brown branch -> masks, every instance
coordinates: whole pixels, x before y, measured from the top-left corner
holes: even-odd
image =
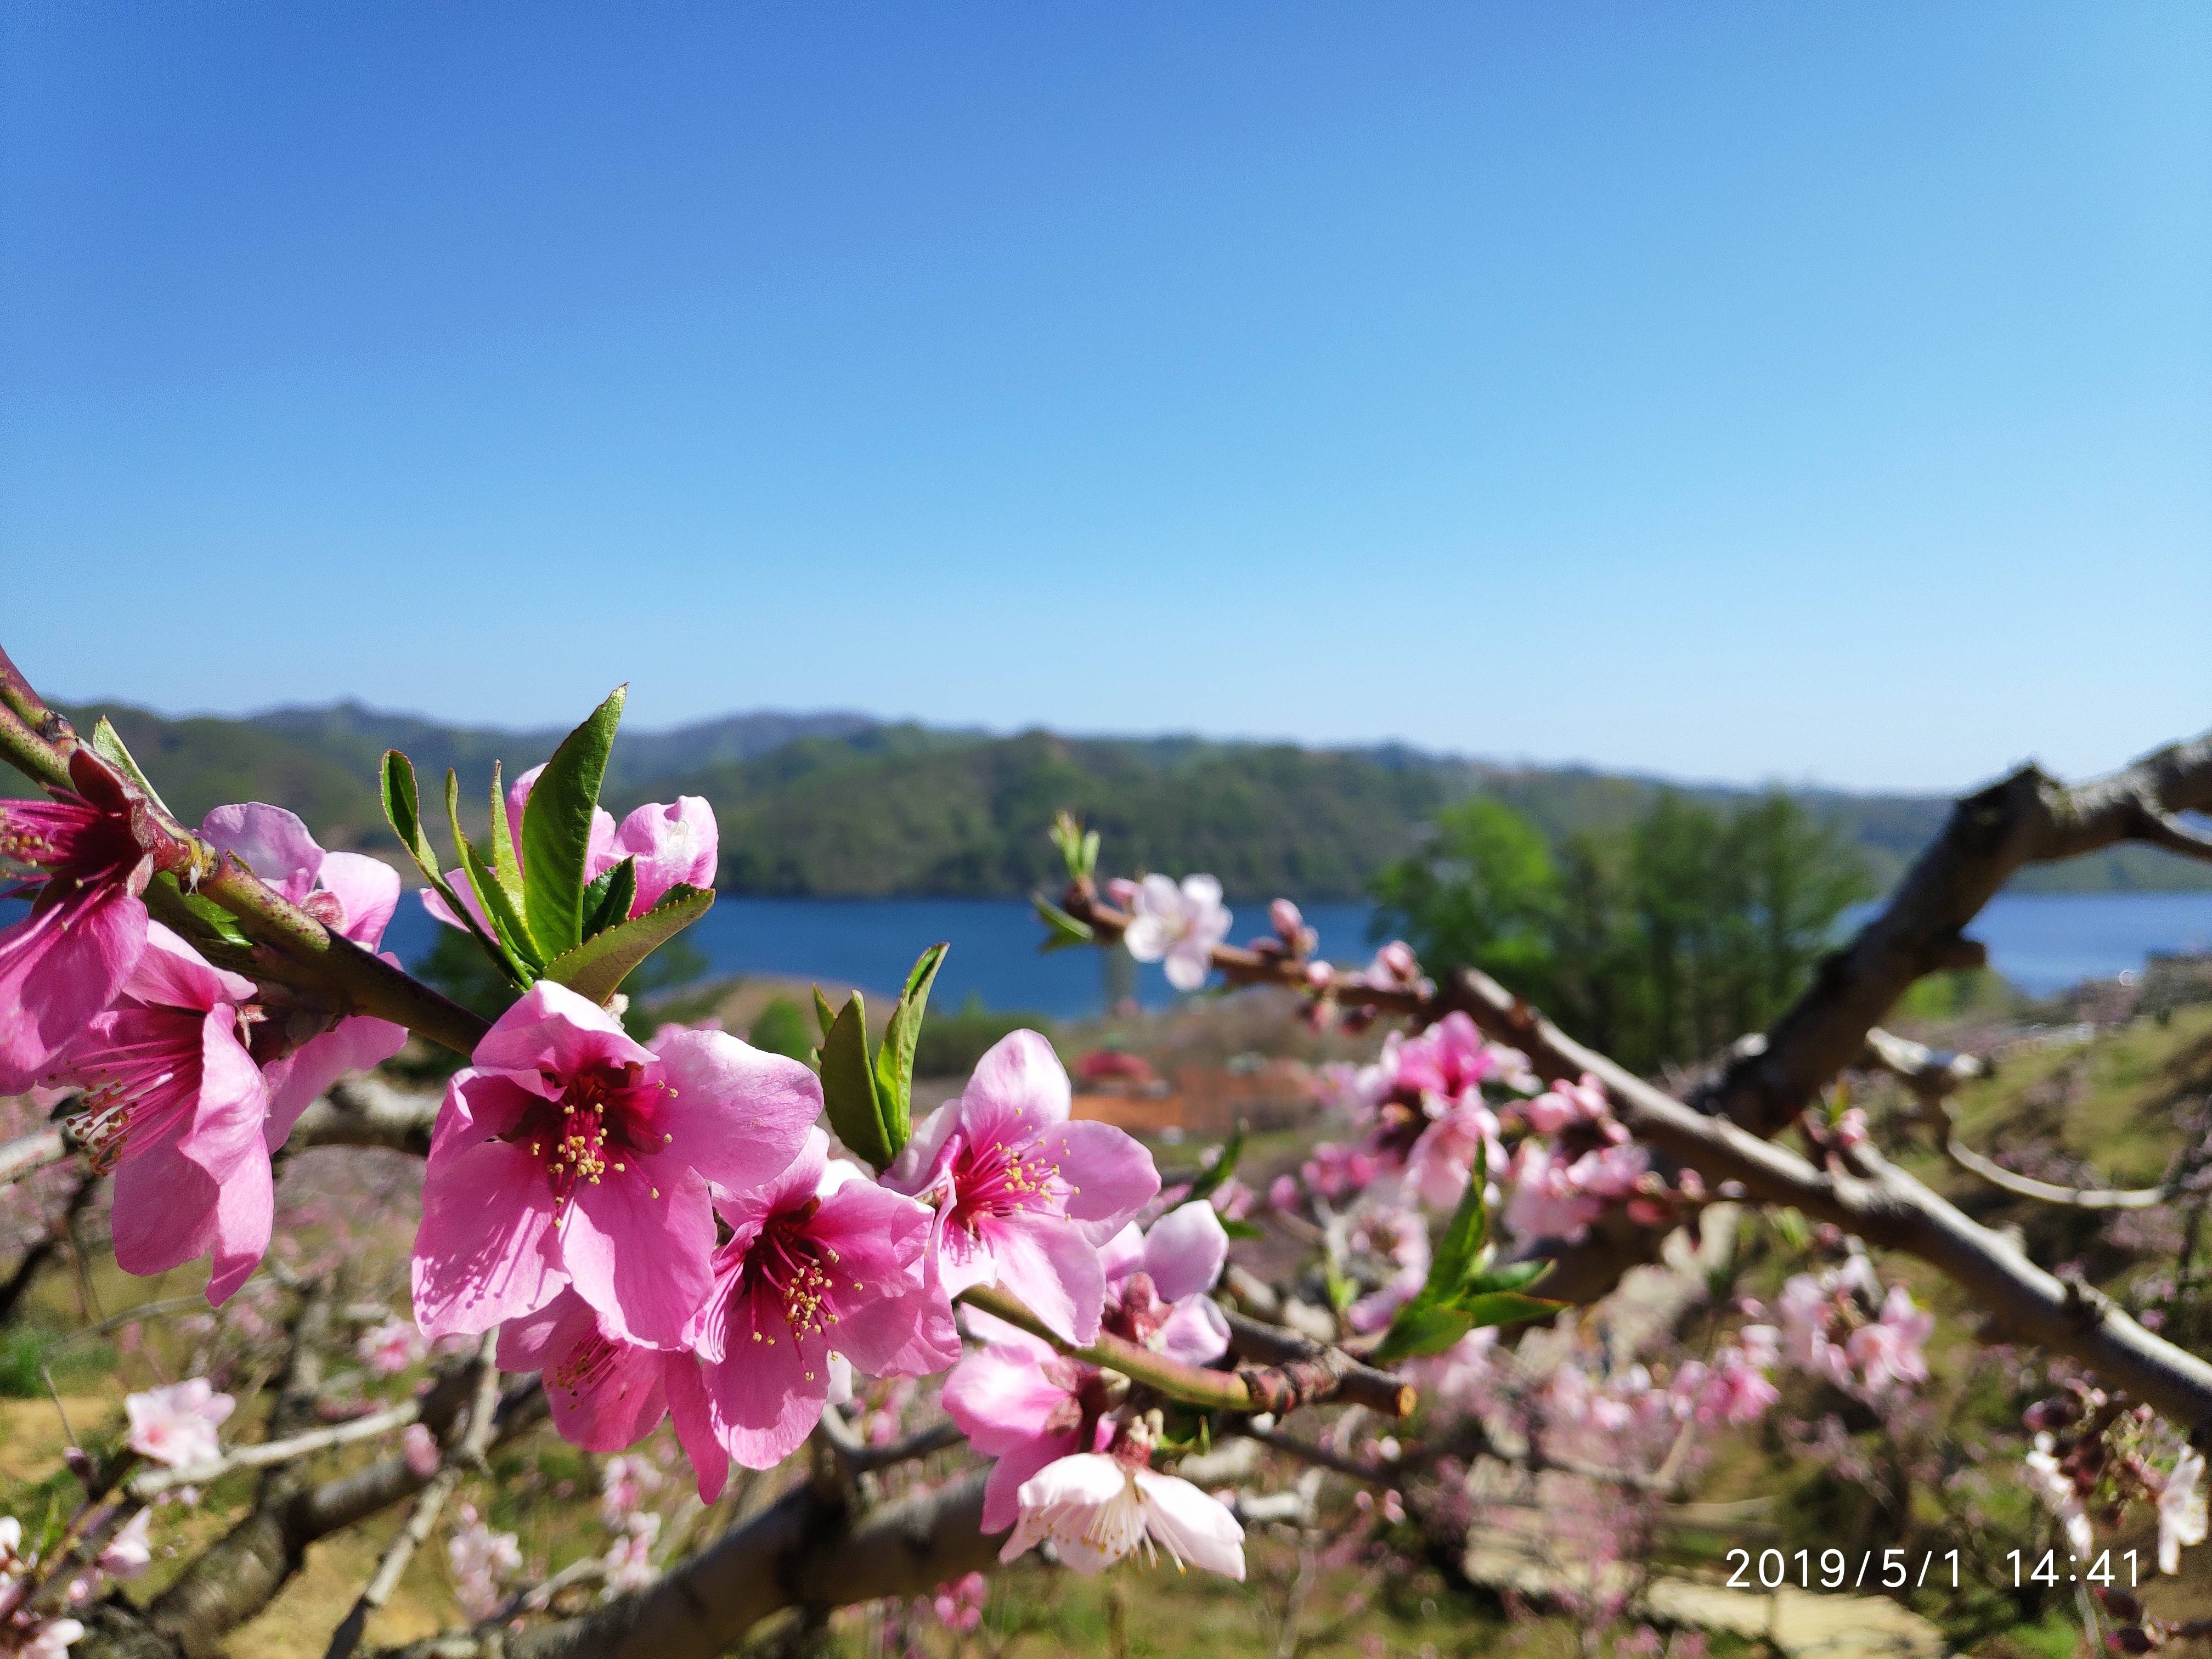
[[[143,1503],[181,1486],[204,1486],[239,1468],[270,1467],[390,1433],[421,1420],[421,1402],[411,1401],[345,1422],[234,1449],[208,1463],[146,1470],[131,1480],[128,1489],[134,1498]]]
[[[495,1358],[498,1334],[488,1331],[480,1341],[474,1367],[473,1397],[459,1434],[445,1448],[438,1469],[416,1498],[404,1525],[386,1547],[372,1577],[331,1638],[324,1659],[350,1659],[364,1634],[368,1620],[386,1605],[414,1555],[432,1532],[445,1505],[467,1468],[482,1466],[495,1429],[499,1375]]]
[[[653,1584],[575,1618],[518,1633],[498,1632],[434,1638],[398,1650],[390,1659],[711,1659],[732,1649],[763,1620],[790,1607],[816,1612],[889,1597],[911,1597],[995,1563],[998,1543],[980,1530],[984,1475],[980,1469],[953,1485],[856,1513],[823,1498],[803,1480],[758,1517],[732,1530]]]
[[[1227,1372],[1184,1364],[1104,1332],[1088,1346],[1068,1344],[1016,1299],[998,1290],[978,1286],[963,1293],[963,1300],[1051,1344],[1062,1352],[1112,1370],[1174,1399],[1211,1411],[1285,1414],[1301,1407],[1342,1396],[1399,1418],[1410,1415],[1419,1399],[1413,1386],[1354,1360],[1339,1349],[1325,1349],[1285,1330],[1267,1336],[1270,1328],[1239,1316],[1230,1316],[1246,1328],[1247,1351],[1256,1357],[1261,1348],[1279,1357]]]
[[[339,1012],[372,1014],[389,1019],[463,1054],[470,1054],[488,1028],[487,1022],[281,897],[234,856],[218,852],[187,827],[149,804],[143,816],[143,833],[161,868],[198,872],[197,891],[232,914],[247,934],[289,964],[310,970],[343,1006]],[[68,760],[81,742],[70,722],[42,700],[0,648],[0,757],[51,790],[69,790]],[[157,884],[146,890],[148,907],[190,939],[204,933],[180,894]],[[280,977],[283,969],[274,962],[265,964]]]
[[[1877,1028],[1869,1032],[1864,1063],[1899,1078],[1913,1091],[1935,1124],[1947,1155],[1961,1168],[2008,1193],[2044,1203],[2087,1211],[2116,1212],[2149,1209],[2171,1200],[2178,1188],[2172,1183],[2140,1189],[2092,1188],[2045,1182],[2013,1171],[1965,1145],[1957,1136],[1958,1112],[1951,1097],[1960,1085],[1992,1074],[1987,1063],[1972,1055],[1942,1052]]]
[[[2212,1364],[2153,1334],[2099,1293],[2077,1283],[2063,1283],[2031,1261],[2008,1237],[1978,1224],[1922,1183],[1863,1148],[1857,1171],[1826,1172],[1724,1118],[1705,1116],[1575,1042],[1486,975],[1468,970],[1453,981],[1454,998],[1486,1030],[1522,1048],[1538,1073],[1553,1078],[1592,1073],[1601,1082],[1619,1118],[1639,1139],[1698,1170],[1711,1187],[1735,1182],[1754,1201],[1796,1207],[1814,1218],[1830,1221],[1875,1244],[1916,1255],[1960,1283],[1993,1323],[2008,1334],[2076,1358],[2195,1434],[2212,1436]],[[1555,1272],[1546,1291],[1577,1301],[1582,1296],[1553,1288],[1561,1275]]]

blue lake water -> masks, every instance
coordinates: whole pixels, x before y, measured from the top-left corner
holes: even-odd
[[[1099,1012],[1108,1001],[1105,953],[1088,949],[1038,954],[1041,926],[1025,901],[1002,899],[909,898],[872,900],[774,898],[731,895],[684,936],[704,953],[716,974],[770,974],[858,985],[877,994],[895,990],[919,951],[940,939],[951,945],[933,997],[955,1005],[975,993],[990,1007],[1076,1018]],[[2138,969],[2150,952],[2212,949],[2212,892],[1999,896],[1968,932],[1988,945],[1991,966],[2024,989],[2041,995],[2083,980]],[[1320,930],[1324,956],[1358,963],[1372,956],[1366,933],[1373,908],[1364,903],[1317,903],[1305,908],[1307,921]],[[422,959],[438,930],[410,891],[402,901],[386,943],[410,963]],[[1164,1006],[1175,996],[1155,963],[1137,969],[1135,993],[1146,1006]],[[1266,930],[1264,904],[1238,905],[1232,939],[1242,941]],[[21,904],[0,901],[0,927],[20,918]],[[1846,928],[1865,912],[1846,915]]]
[[[1103,953],[1086,949],[1038,954],[1042,927],[1026,902],[1015,900],[929,898],[851,900],[769,898],[732,895],[722,897],[706,918],[684,934],[722,974],[771,973],[895,990],[918,951],[939,939],[951,945],[933,999],[957,1004],[973,992],[988,1006],[1073,1017],[1097,1012],[1107,1000]],[[1991,966],[2031,994],[2048,994],[2086,978],[2139,969],[2149,952],[2212,948],[2212,892],[1999,896],[1968,932],[1988,945]],[[1362,903],[1317,903],[1304,909],[1308,921],[1320,930],[1324,956],[1364,963],[1372,953],[1366,936],[1372,908]],[[411,896],[404,901],[389,942],[409,961],[429,946],[434,927]],[[1137,995],[1148,1006],[1162,1006],[1174,996],[1157,965],[1145,965],[1137,975]],[[1237,906],[1233,940],[1266,932],[1264,904]]]

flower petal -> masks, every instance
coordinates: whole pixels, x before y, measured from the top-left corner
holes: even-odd
[[[996,1267],[998,1285],[1027,1305],[1049,1328],[1066,1340],[1080,1345],[1091,1343],[1097,1335],[1105,1287],[1103,1273],[1096,1250],[1073,1225],[1055,1221],[1000,1221],[988,1225],[985,1236]]]
[[[726,1192],[738,1192],[766,1184],[789,1165],[823,1109],[820,1083],[811,1069],[798,1060],[758,1049],[723,1031],[685,1030],[672,1034],[660,1046],[659,1059],[669,1091],[655,1115],[655,1124],[669,1136],[668,1154],[689,1164]]]
[[[1172,1303],[1213,1288],[1225,1264],[1229,1239],[1218,1217],[1209,1202],[1186,1202],[1155,1222],[1145,1238],[1144,1266],[1162,1300]]]
[[[1084,1231],[1094,1244],[1104,1243],[1159,1192],[1160,1179],[1151,1152],[1124,1131],[1106,1123],[1082,1121],[1068,1122],[1040,1138],[1073,1188],[1066,1206],[1070,1217],[1085,1224]]]
[[[1066,1121],[1070,1110],[1071,1088],[1068,1077],[1051,1044],[1040,1033],[1024,1029],[1013,1031],[993,1046],[979,1060],[961,1097],[961,1121],[971,1141],[993,1138],[975,1132],[981,1121],[1019,1121],[1033,1135]]]
[[[1138,1470],[1134,1478],[1146,1505],[1148,1531],[1182,1563],[1199,1566],[1241,1582],[1244,1576],[1242,1528],[1226,1507],[1187,1480],[1148,1470]]]
[[[561,1259],[578,1292],[598,1310],[609,1332],[651,1346],[679,1346],[688,1323],[713,1291],[714,1217],[705,1182],[669,1156],[637,1159],[628,1172],[577,1187],[561,1228]]]
[[[254,802],[215,807],[204,817],[200,834],[221,850],[236,854],[264,883],[295,905],[312,891],[326,855],[300,817],[289,811],[263,803]]]
[[[472,1334],[542,1308],[568,1284],[557,1255],[553,1200],[542,1164],[522,1147],[492,1140],[457,1151],[428,1172],[412,1267],[412,1285],[416,1320],[426,1335]]]

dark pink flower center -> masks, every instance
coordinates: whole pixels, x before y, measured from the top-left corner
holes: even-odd
[[[75,796],[51,800],[0,802],[0,861],[45,876],[46,896],[52,902],[80,889],[124,878],[143,855],[131,830],[129,812],[104,811]]]
[[[672,1138],[659,1128],[660,1106],[668,1091],[661,1082],[647,1079],[640,1063],[593,1064],[562,1079],[548,1072],[547,1080],[562,1087],[558,1099],[535,1099],[508,1138],[543,1161],[559,1206],[566,1204],[580,1184],[598,1185],[611,1176],[626,1176],[639,1170],[641,1158],[659,1150]]]
[[[203,1014],[173,1008],[147,1008],[127,1011],[115,1018],[107,1037],[83,1065],[79,1075],[86,1086],[83,1108],[76,1121],[76,1133],[98,1170],[111,1170],[133,1134],[190,1113],[198,1097],[203,1066]]]
[[[771,1214],[746,1253],[739,1294],[749,1297],[763,1297],[778,1308],[796,1339],[823,1335],[838,1322],[840,1253],[814,1232],[811,1225],[820,1208],[820,1199],[812,1197],[799,1207]],[[847,1278],[852,1293],[866,1289],[860,1280]],[[774,1341],[755,1325],[753,1340]]]
[[[571,1348],[552,1369],[546,1378],[550,1384],[574,1395],[593,1392],[610,1377],[622,1357],[621,1348],[595,1328]]]
[[[1002,1139],[978,1146],[963,1145],[954,1158],[951,1221],[972,1231],[985,1219],[1007,1219],[1021,1216],[1065,1217],[1067,1199],[1077,1189],[1063,1177],[1060,1164],[1049,1156],[1042,1142],[1032,1140],[1016,1146]]]

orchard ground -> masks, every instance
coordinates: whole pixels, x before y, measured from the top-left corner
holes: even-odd
[[[2002,1430],[2007,1405],[1960,1297],[1935,1274],[1877,1257],[1942,1315],[1933,1377],[1904,1431],[1832,1399],[1793,1399],[1798,1419],[1830,1422],[1850,1444],[1811,1449],[1777,1419],[1719,1436],[1691,1508],[1662,1521],[1650,1540],[1650,1560],[1672,1575],[1717,1579],[1728,1548],[1948,1548],[1958,1528],[1942,1494],[1968,1481],[1987,1505],[1989,1559],[1967,1561],[1964,1589],[1921,1589],[1905,1597],[1961,1651],[2016,1656],[2069,1654],[2081,1637],[2070,1595],[2012,1590],[2001,1551],[2042,1536],[2016,1466],[1972,1468],[1975,1425]],[[1468,1583],[1447,1560],[1405,1574],[1324,1556],[1283,1528],[1255,1528],[1248,1583],[1129,1573],[1092,1581],[1029,1567],[994,1577],[981,1626],[957,1633],[918,1611],[902,1625],[926,1652],[1374,1656],[1583,1653],[1585,1621],[1568,1613],[1511,1622],[1495,1593]],[[2002,1055],[1996,1075],[1959,1097],[1961,1138],[2021,1170],[2127,1187],[2156,1182],[2178,1145],[2177,1111],[2212,1089],[2212,1005],[2132,1015],[2117,987],[2089,988],[2055,1005],[2028,1005],[1985,980],[1933,983],[1899,1025],[1928,1040]],[[86,1442],[115,1435],[123,1393],[187,1375],[192,1347],[213,1322],[197,1299],[204,1269],[132,1279],[100,1253],[47,1273],[21,1314],[0,1364],[0,1511],[36,1516],[65,1498],[63,1419]],[[1314,1066],[1371,1053],[1376,1041],[1303,1031],[1284,999],[1262,992],[1192,1000],[1170,1012],[1060,1026],[1050,1033],[1067,1059],[1105,1045],[1139,1055],[1160,1072],[1282,1057]],[[549,1572],[605,1549],[588,1509],[599,1461],[544,1435],[494,1457],[494,1481],[473,1484],[489,1524],[517,1534],[526,1561]],[[318,1652],[400,1518],[395,1516],[313,1548],[306,1569],[227,1649],[240,1659],[284,1659]],[[309,1152],[288,1160],[286,1186],[385,1207],[385,1221],[361,1228],[357,1278],[399,1303],[421,1165],[399,1156]],[[1985,1223],[2020,1229],[2039,1259],[2066,1261],[2075,1217],[1983,1186],[1905,1126],[1914,1104],[1899,1087],[1861,1082],[1858,1095],[1886,1143],[1924,1145],[1914,1168]],[[380,1642],[408,1639],[465,1622],[439,1554],[407,1580],[372,1632]],[[808,987],[759,980],[695,988],[653,1011],[750,1031],[777,998],[807,999]],[[1258,1190],[1340,1127],[1318,1112],[1308,1121],[1253,1136],[1238,1175]],[[1744,1222],[1725,1294],[1771,1297],[1786,1269],[1772,1220]],[[149,1595],[233,1505],[215,1502],[161,1510]],[[766,1504],[780,1485],[773,1475],[740,1480],[710,1514],[678,1504],[669,1524],[700,1531]],[[890,1651],[881,1611],[853,1609],[817,1634],[836,1653]],[[2126,1298],[2141,1261],[2107,1239],[2081,1259],[2084,1276]],[[2145,1597],[2154,1611],[2176,1619],[2212,1614],[2212,1584],[2168,1579]],[[944,1042],[987,1043],[1003,1022],[972,1011],[945,1022]],[[1154,1144],[1163,1168],[1189,1164],[1201,1144],[1175,1135]],[[957,1073],[917,1089],[917,1113],[957,1091]],[[240,1388],[241,1429],[265,1407],[263,1390]],[[1326,1508],[1355,1502],[1351,1483],[1332,1480],[1321,1498]],[[222,1320],[263,1318],[252,1291]],[[2174,1317],[2205,1321],[2185,1284]],[[2153,1551],[2148,1524],[2115,1543]],[[404,1058],[395,1071],[414,1087],[428,1080]],[[1759,1651],[1719,1635],[1711,1652]],[[386,1387],[364,1373],[365,1398]],[[1683,1326],[1693,1346],[1699,1313]]]

